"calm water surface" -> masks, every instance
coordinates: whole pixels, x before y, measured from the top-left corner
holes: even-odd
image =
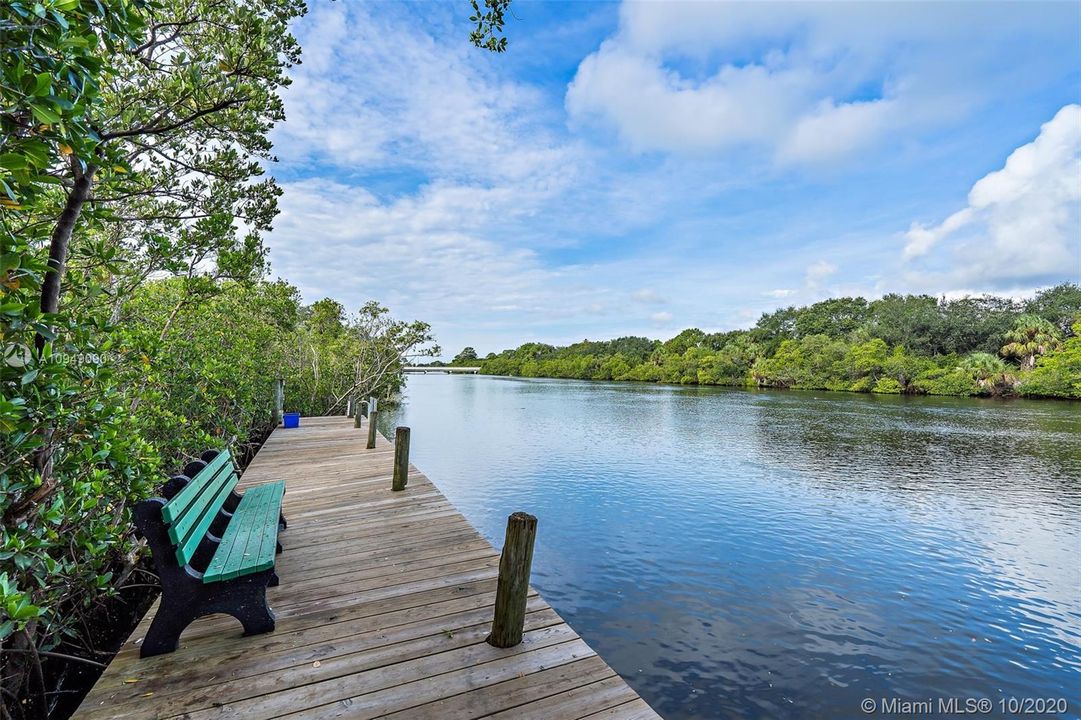
[[[432,375],[410,377],[403,406],[383,420],[412,427],[412,459],[498,548],[509,512],[525,510],[540,518],[533,583],[580,634],[666,718],[859,718],[862,698],[992,698],[1065,697],[1071,718],[1081,714],[1081,404],[889,397],[809,392],[763,392],[608,383]]]

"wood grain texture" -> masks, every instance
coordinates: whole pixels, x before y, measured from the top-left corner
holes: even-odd
[[[240,487],[285,480],[284,510],[290,524],[278,537],[285,549],[275,565],[282,584],[267,591],[277,617],[277,630],[268,634],[242,638],[239,623],[223,615],[199,619],[185,631],[177,652],[141,660],[137,653],[156,606],[135,630],[74,716],[80,720],[175,718],[396,718],[634,718],[644,720],[658,717],[531,588],[528,593],[522,644],[502,650],[484,642],[491,628],[500,556],[415,466],[404,491],[390,491],[395,449],[380,435],[371,451],[349,417],[307,418],[299,429],[276,429],[242,477]]]

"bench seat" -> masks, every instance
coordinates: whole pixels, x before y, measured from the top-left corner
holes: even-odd
[[[277,543],[278,524],[285,485],[284,480],[250,488],[245,491],[223,535],[215,553],[202,578],[202,583],[214,583],[274,568]]]

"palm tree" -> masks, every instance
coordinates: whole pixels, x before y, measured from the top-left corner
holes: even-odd
[[[1017,381],[1016,377],[1008,372],[1009,366],[999,358],[992,354],[983,352],[975,352],[963,359],[959,367],[968,372],[980,388],[997,395],[1012,391]]]
[[[1018,360],[1022,369],[1031,369],[1035,366],[1036,358],[1056,349],[1062,344],[1058,329],[1051,323],[1037,315],[1025,314],[1018,317],[1013,328],[1004,335],[1008,343],[1002,347],[1000,352],[1005,357]]]

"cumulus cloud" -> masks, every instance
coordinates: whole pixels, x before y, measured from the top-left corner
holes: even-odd
[[[837,266],[824,260],[820,260],[807,267],[805,274],[806,285],[810,288],[816,288],[821,285],[824,281],[837,272]]]
[[[945,8],[940,4],[626,2],[621,6],[619,30],[581,63],[564,99],[569,116],[577,123],[612,128],[632,149],[690,154],[751,146],[782,164],[807,164],[833,160],[901,134],[956,122],[966,111],[983,101],[972,79],[985,77],[996,59],[974,48],[990,43],[989,37],[1025,31],[1034,19],[1019,8],[996,7],[993,23],[978,5]],[[960,59],[954,50],[972,38],[973,49]]]
[[[650,319],[655,326],[660,327],[667,327],[671,322],[673,318],[672,313],[665,311],[660,311],[650,315]]]
[[[902,258],[911,265],[922,260],[921,270],[942,273],[944,264],[958,267],[951,271],[957,283],[991,286],[1038,280],[1071,269],[1081,276],[1081,105],[1067,105],[1042,127],[1036,139],[1012,151],[1002,168],[990,173],[974,184],[968,195],[968,203],[935,226],[913,223],[906,235]]]
[[[432,322],[489,316],[489,311],[516,312],[514,319],[495,322],[545,321],[573,316],[586,307],[597,307],[606,294],[589,281],[587,269],[573,266],[559,269],[546,269],[531,249],[510,249],[483,237],[476,229],[476,208],[486,204],[493,215],[512,212],[513,199],[498,192],[479,197],[474,189],[451,186],[430,187],[420,194],[385,203],[370,193],[332,180],[312,179],[284,184],[280,215],[276,223],[272,259],[276,265],[304,271],[290,273],[308,299],[331,295],[355,304],[374,296],[403,314],[421,316]],[[312,228],[319,228],[314,240]]]
[[[649,288],[644,288],[632,293],[631,298],[636,302],[644,304],[664,304],[668,301],[653,289]]]

